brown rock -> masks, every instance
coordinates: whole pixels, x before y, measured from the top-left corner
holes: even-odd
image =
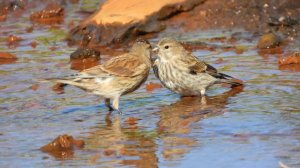
[[[49,48],[52,52],[53,51],[57,50],[57,47],[53,46]]]
[[[31,27],[27,27],[26,30],[27,33],[31,33],[34,29],[34,26],[29,26]]]
[[[86,45],[91,42],[96,44],[105,45],[111,43],[121,42],[139,35],[158,32],[164,29],[164,25],[162,25],[160,21],[165,19],[177,13],[190,10],[195,6],[204,1],[205,0],[154,0],[150,1],[138,0],[121,0],[117,1],[111,0],[107,0],[101,7],[99,11],[98,11],[72,30],[69,35],[68,39],[72,41]]]
[[[108,156],[116,155],[116,151],[114,150],[108,149],[104,151],[104,153],[107,157]]]
[[[257,47],[257,48],[262,49],[266,49],[278,47],[281,42],[280,38],[275,34],[273,33],[269,33],[267,34],[266,34],[262,36],[261,37],[258,42]]]
[[[8,9],[4,6],[6,5],[2,6],[3,4],[0,3],[1,7],[0,5],[0,21],[5,21],[8,13]],[[1,20],[2,19],[4,20]]]
[[[259,55],[263,56],[269,54],[282,54],[283,53],[283,49],[279,46],[278,47],[266,49],[260,49],[258,52]]]
[[[17,45],[17,43],[18,43],[23,39],[14,35],[9,35],[6,40],[8,45],[10,46],[13,45]]]
[[[52,90],[58,94],[60,94],[64,93],[64,86],[66,86],[66,84],[60,83],[56,83],[56,84],[52,86]]]
[[[284,65],[286,64],[279,65],[278,69],[281,70],[286,70],[294,72],[300,72],[300,64],[299,63],[297,64],[288,64]]]
[[[100,52],[92,49],[86,48],[78,48],[77,50],[70,55],[70,59],[79,59],[90,58],[94,58],[98,60],[100,59]]]
[[[125,122],[130,125],[136,125],[138,120],[141,120],[138,118],[132,117],[128,117],[130,118],[127,118]]]
[[[79,0],[68,0],[73,4],[78,4]]]
[[[64,134],[65,135],[61,135],[54,139],[53,141],[46,145],[40,148],[41,151],[48,153],[56,158],[60,159],[64,159],[68,158],[73,157],[74,151],[74,146],[81,148],[84,146],[84,141],[80,140],[76,140],[71,136]]]
[[[282,65],[295,64],[299,64],[298,66],[300,66],[300,56],[300,52],[295,52],[291,54],[281,58],[278,60],[278,64]]]
[[[30,88],[35,91],[39,88],[39,84],[33,84]]]
[[[15,63],[17,59],[18,58],[14,55],[9,53],[4,52],[0,52],[0,65],[3,64],[8,64]]]
[[[71,65],[71,69],[81,71],[85,69],[86,69],[99,65],[99,60],[97,58],[91,57],[91,58],[75,59],[71,59],[70,61]]]
[[[64,8],[61,7],[55,4],[53,5],[49,5],[44,9],[40,11],[36,12],[32,14],[31,13],[30,19],[33,23],[34,22],[42,24],[59,24],[63,22],[64,18]]]
[[[100,56],[100,52],[92,49],[86,48],[79,48],[74,52],[70,55],[70,57],[71,69],[76,70],[82,71],[82,70],[90,68],[94,66],[99,65]]]
[[[10,53],[4,52],[0,52],[0,59],[16,59],[18,58],[14,55]]]
[[[32,41],[30,44],[32,48],[36,48],[36,47],[38,44],[36,41]]]

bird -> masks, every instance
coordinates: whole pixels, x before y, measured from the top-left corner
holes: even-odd
[[[50,80],[60,83],[68,85],[72,85],[80,88],[90,93],[98,95],[104,97],[106,106],[111,111],[115,110],[122,114],[122,112],[119,108],[120,97],[136,90],[145,82],[149,74],[151,67],[151,52],[152,48],[150,44],[147,40],[142,39],[138,38],[134,43],[131,48],[129,52],[112,58],[103,64],[95,66],[77,73],[59,78],[53,78]]]
[[[154,62],[152,67],[155,75],[161,82],[165,87],[174,92],[182,96],[205,96],[206,90],[211,86],[215,84],[228,84],[232,87],[243,85],[242,81],[235,78],[225,74],[218,72],[216,68],[199,59],[186,50],[180,42],[173,38],[168,37],[160,40],[157,45],[153,50],[157,55],[157,58]]]

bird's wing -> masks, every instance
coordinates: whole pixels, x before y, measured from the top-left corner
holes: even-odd
[[[140,61],[137,57],[130,54],[126,54],[119,56],[111,59],[105,63],[101,65],[95,66],[93,67],[71,75],[65,76],[58,78],[52,78],[47,80],[65,81],[68,81],[79,82],[83,80],[90,79],[105,79],[110,78],[114,76],[131,77],[144,73],[147,73],[147,65]]]
[[[102,70],[102,65],[98,65],[93,67],[92,67],[84,70],[79,73],[80,74],[84,74],[90,76],[96,76],[100,77],[104,76],[108,76],[110,75],[106,72]]]
[[[187,56],[189,57],[184,58],[185,61],[183,61],[188,67],[189,73],[196,75],[196,74],[203,73],[207,73],[212,76],[216,78],[224,79],[231,78],[232,78],[231,76],[224,74],[218,72],[217,69],[203,61],[199,60],[199,59],[192,55]]]
[[[184,67],[188,68],[186,69],[189,73],[193,74],[202,73],[206,71],[207,67],[207,65],[203,62],[199,60],[194,56],[190,54],[185,57],[181,59],[180,60],[181,64],[183,64],[183,68]]]
[[[116,57],[113,58],[109,60],[104,64],[100,67],[102,71],[116,76],[129,77],[133,77],[140,74],[145,73],[147,70],[147,65],[141,61],[138,57],[131,54],[126,54]]]

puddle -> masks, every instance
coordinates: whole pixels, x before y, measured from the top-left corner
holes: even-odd
[[[241,30],[198,32],[176,35],[182,40],[192,42],[206,42],[214,46],[214,49],[204,48],[193,49],[193,53],[223,72],[241,79],[246,83],[245,87],[232,90],[214,87],[207,91],[207,103],[203,104],[199,98],[182,98],[164,88],[156,87],[150,91],[147,86],[160,83],[154,76],[152,71],[147,81],[142,87],[132,94],[122,97],[121,105],[124,115],[120,116],[116,113],[108,114],[102,99],[94,95],[90,95],[75,87],[65,87],[62,95],[52,90],[53,83],[39,83],[38,79],[70,74],[76,72],[69,63],[70,54],[75,51],[76,47],[70,47],[64,39],[68,30],[69,23],[76,24],[88,15],[87,12],[77,12],[90,7],[75,3],[64,6],[65,10],[64,22],[56,26],[35,25],[31,33],[25,30],[32,26],[29,20],[30,13],[24,12],[19,19],[8,16],[7,21],[1,22],[0,41],[0,52],[6,52],[16,55],[18,59],[13,62],[1,63],[0,68],[0,159],[0,167],[63,167],[67,166],[90,167],[195,167],[201,166],[206,167],[278,167],[279,161],[291,167],[300,167],[300,92],[299,88],[300,78],[299,67],[289,68],[278,66],[276,55],[260,56],[256,48],[258,38],[254,38],[250,41],[243,39],[253,38],[250,34]],[[85,141],[85,147],[79,150],[75,150],[71,157],[62,160],[40,151],[39,148],[51,141],[56,137],[64,134],[68,134]],[[7,46],[6,38],[10,35],[14,35],[22,39],[14,49]],[[245,38],[237,39],[233,44],[229,36],[239,31]],[[224,46],[237,46],[244,51],[239,53],[234,49],[224,50]],[[101,61],[107,60],[110,56],[106,53],[101,55]],[[37,5],[33,10],[38,11],[44,8]],[[152,44],[158,41],[158,38],[152,38]],[[296,50],[300,48],[285,48],[285,50]],[[38,45],[31,47],[34,40]],[[167,35],[163,33],[158,37]]]

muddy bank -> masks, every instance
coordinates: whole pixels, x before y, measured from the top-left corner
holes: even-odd
[[[156,1],[149,4],[135,0],[131,1],[126,1],[126,5],[119,6],[112,8],[110,7],[114,5],[114,1],[108,1],[103,5],[101,9],[91,16],[70,32],[68,39],[78,44],[91,45],[104,45],[112,43],[118,43],[133,39],[137,36],[152,36],[161,31],[167,34],[174,31],[181,33],[195,31],[201,29],[205,30],[212,29],[226,29],[241,28],[256,34],[261,34],[271,32],[279,32],[285,36],[293,40],[298,34],[300,26],[298,21],[300,18],[299,12],[300,2],[291,0],[277,0],[273,1],[269,0],[261,1],[257,0],[249,1],[245,0],[237,1],[202,0],[170,1]]]
[[[201,5],[197,6],[194,10],[185,13],[179,14],[168,20],[166,24],[169,25],[169,29],[180,26],[184,31],[191,31],[199,29],[222,29],[243,28],[251,32],[259,32],[280,31],[286,33],[290,35],[295,35],[299,30],[299,25],[298,21],[300,18],[299,12],[300,2],[291,0],[273,0],[275,1],[267,0],[262,1],[258,0],[248,1],[247,0],[231,1],[208,0]],[[185,18],[190,18],[187,20],[183,19]]]

